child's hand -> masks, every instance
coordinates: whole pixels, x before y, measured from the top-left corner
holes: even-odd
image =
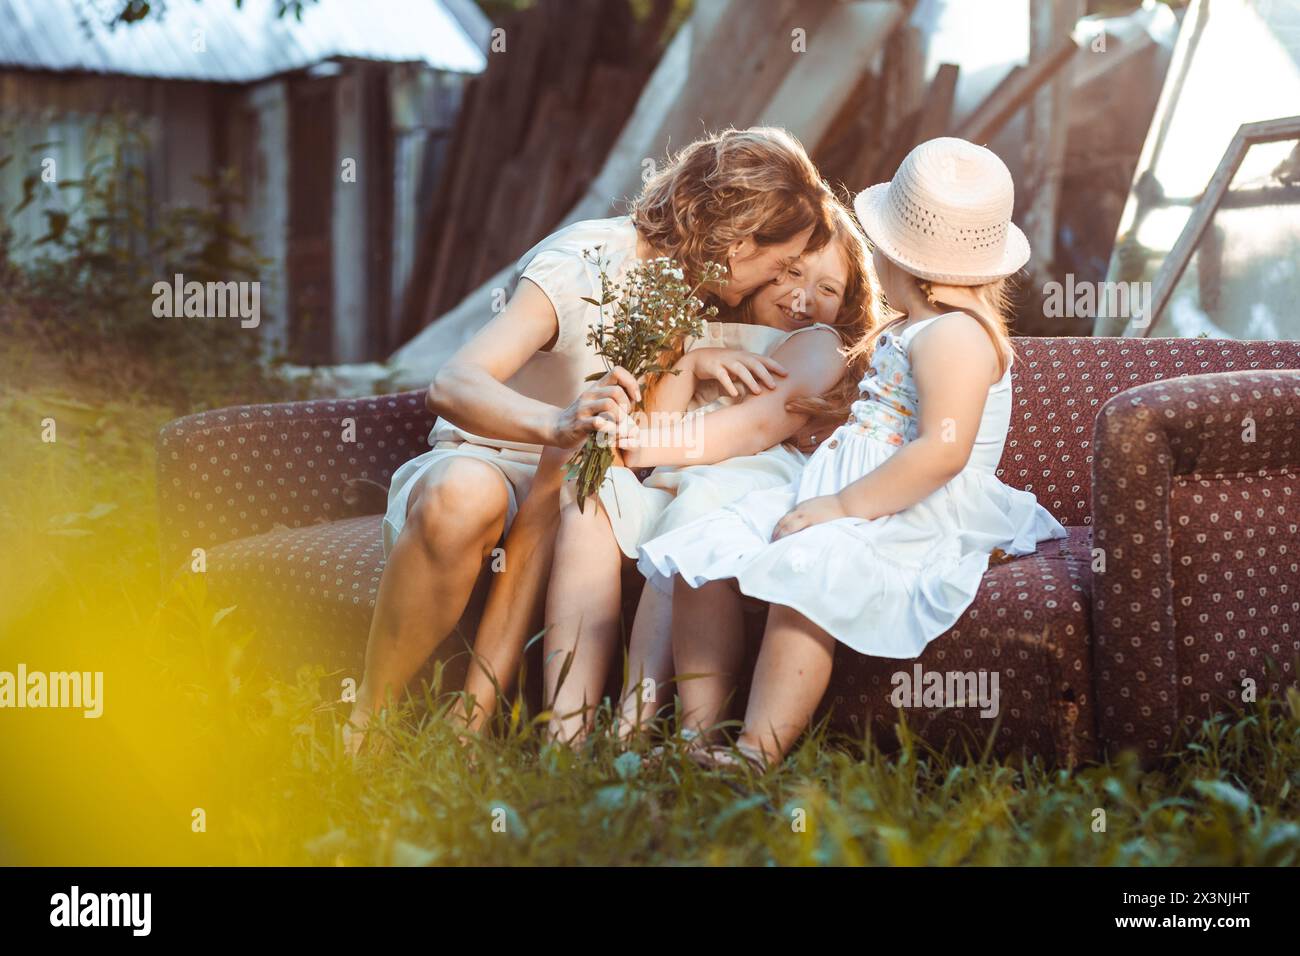
[[[798,505],[781,519],[777,524],[772,535],[772,542],[782,538],[814,525],[851,516],[845,510],[837,495],[825,495],[810,499]]]
[[[697,381],[716,380],[731,397],[739,397],[740,393],[733,380],[733,376],[743,382],[755,396],[763,392],[759,382],[768,389],[776,389],[776,382],[773,375],[784,377],[789,374],[781,364],[765,356],[743,350],[708,347],[702,347],[687,352],[685,357],[689,360],[691,371]]]

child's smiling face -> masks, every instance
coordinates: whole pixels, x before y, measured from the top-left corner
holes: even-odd
[[[844,247],[834,239],[816,252],[806,254],[795,260],[771,283],[753,294],[752,308],[755,324],[790,331],[815,323],[834,324],[843,302],[849,275],[848,263]]]

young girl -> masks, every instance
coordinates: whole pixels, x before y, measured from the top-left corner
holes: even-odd
[[[877,273],[889,306],[900,314],[862,344],[872,361],[848,420],[813,455],[796,483],[766,490],[651,541],[642,548],[642,558],[660,573],[680,575],[673,599],[674,664],[678,673],[706,674],[679,685],[685,730],[701,735],[700,759],[714,764],[735,761],[734,751],[707,746],[707,735],[722,719],[744,653],[733,590],[772,603],[736,751],[759,767],[782,757],[809,722],[828,685],[835,641],[861,654],[910,659],[955,623],[972,601],[995,547],[1015,556],[1033,552],[1038,541],[1066,536],[1063,527],[1028,493],[1007,487],[994,476],[1010,422],[1012,352],[1004,318],[1006,280],[1028,261],[1028,242],[1011,222],[1013,183],[1005,166],[992,152],[961,140],[943,137],[917,146],[891,181],[860,193],[854,205],[873,246]]]
[[[590,729],[594,705],[601,699],[611,664],[620,646],[621,576],[623,558],[635,559],[642,543],[756,490],[781,486],[797,477],[806,456],[785,444],[825,403],[815,398],[846,379],[841,343],[860,339],[877,313],[877,299],[864,240],[847,210],[834,204],[832,242],[795,262],[776,283],[755,293],[744,309],[752,323],[710,322],[701,338],[688,343],[674,374],[663,377],[647,399],[648,424],[623,452],[624,465],[612,467],[596,501],[579,511],[570,494],[564,495],[548,598],[545,649],[546,700],[552,713],[551,732],[560,739],[575,740]],[[642,593],[633,625],[622,703],[621,734],[632,733],[663,699],[662,687],[671,677],[671,580],[654,577]],[[631,469],[657,466],[642,484]]]

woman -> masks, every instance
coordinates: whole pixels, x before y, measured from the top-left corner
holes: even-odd
[[[849,390],[861,375],[861,368],[847,370],[840,347],[862,339],[877,318],[877,302],[866,244],[848,211],[835,203],[832,241],[795,261],[775,283],[756,292],[746,305],[749,354],[723,347],[712,322],[703,342],[692,343],[675,365],[676,375],[663,378],[646,404],[655,424],[623,447],[624,467],[613,467],[596,501],[579,510],[566,484],[548,600],[544,674],[551,735],[568,743],[579,740],[592,729],[595,708],[620,645],[622,559],[636,559],[639,546],[652,538],[743,497],[748,491],[781,486],[797,476],[806,458],[785,444],[826,404],[823,393]],[[671,580],[650,575],[650,586],[643,589],[632,629],[622,701],[621,735],[628,736],[653,713],[671,676]],[[656,469],[640,484],[630,468],[652,466]],[[720,385],[728,394],[711,402]],[[683,412],[688,427],[675,427]],[[776,361],[766,366],[759,356],[769,356]]]
[[[506,308],[450,359],[431,383],[426,402],[439,417],[430,436],[432,450],[403,465],[394,475],[383,529],[387,556],[366,651],[365,671],[349,721],[349,750],[357,750],[373,713],[395,698],[459,621],[487,556],[508,529],[537,472],[542,446],[569,450],[595,431],[616,432],[640,390],[626,370],[613,369],[591,385],[586,377],[604,370],[586,337],[600,313],[582,297],[597,297],[600,282],[584,251],[599,248],[616,279],[632,261],[666,254],[698,277],[709,260],[726,264],[729,281],[710,292],[730,306],[773,279],[807,248],[820,248],[829,236],[828,193],[802,147],[783,130],[728,130],[692,143],[647,183],[628,216],[576,223],[543,240],[520,260],[514,292]],[[513,673],[518,648],[491,646],[486,670],[472,667],[467,699],[492,706],[493,673]]]

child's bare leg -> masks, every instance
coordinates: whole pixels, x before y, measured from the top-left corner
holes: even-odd
[[[674,672],[678,677],[678,694],[681,700],[683,729],[703,734],[709,731],[725,718],[726,708],[736,688],[738,672],[744,661],[744,629],[741,603],[732,581],[708,582],[696,590],[678,578],[674,590],[672,639]]]
[[[468,671],[463,699],[454,707],[451,716],[463,720],[469,730],[478,730],[496,710],[498,692],[508,694],[512,688],[527,641],[542,629],[547,583],[551,569],[559,517],[559,491],[570,449],[546,448],[528,494],[520,504],[516,518],[504,543],[504,569],[494,574],[474,643],[474,657]]]
[[[642,730],[646,721],[652,718],[666,698],[667,687],[672,677],[672,594],[647,584],[643,589],[634,620],[629,646],[627,676],[620,695],[621,704],[620,739],[627,740]]]
[[[599,499],[588,497],[583,514],[566,491],[562,492],[561,515],[548,591],[546,620],[548,627],[544,641],[544,706],[553,711],[548,730],[551,737],[566,742],[577,742],[591,729],[595,707],[600,699],[620,638],[622,553]],[[563,681],[559,678],[571,655]]]
[[[763,641],[755,670],[743,727],[738,746],[770,763],[781,759],[808,725],[829,684],[834,653],[835,638],[789,607],[773,605],[770,610]]]

